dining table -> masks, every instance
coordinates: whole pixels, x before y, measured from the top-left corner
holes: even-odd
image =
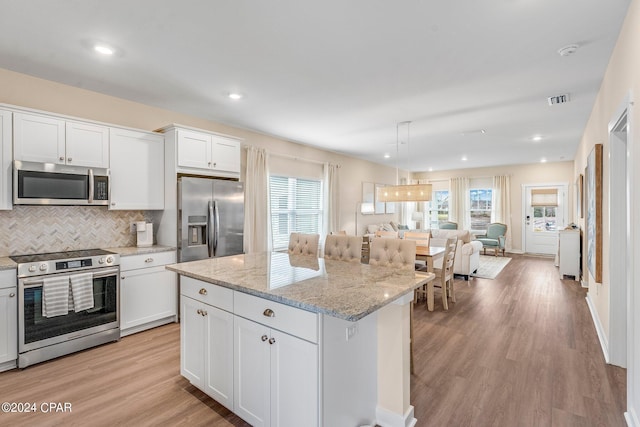
[[[434,261],[443,258],[446,250],[446,247],[417,245],[416,248],[416,260],[423,260],[426,262],[427,272],[434,273]],[[427,289],[426,293],[427,305],[427,311],[434,311],[434,281],[431,281],[424,285]]]

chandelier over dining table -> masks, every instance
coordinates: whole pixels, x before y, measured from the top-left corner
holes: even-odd
[[[397,130],[396,147],[397,154],[396,159],[396,185],[380,187],[376,188],[376,200],[380,202],[411,202],[430,201],[432,197],[432,184],[407,184],[401,185],[399,182],[399,174],[398,163],[400,140],[400,132],[401,128],[406,128],[407,160],[407,165],[410,157],[409,147],[410,127],[411,121],[397,123],[396,130]],[[410,174],[410,168],[407,166],[407,174]],[[409,176],[406,181],[409,182]]]

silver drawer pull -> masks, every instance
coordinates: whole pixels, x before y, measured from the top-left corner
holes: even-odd
[[[261,338],[261,339],[264,343],[265,340],[266,342],[268,338],[267,335],[263,335]]]
[[[146,260],[145,258],[145,263],[149,263],[154,261],[153,258],[147,258]]]
[[[275,338],[270,338],[269,340],[269,344],[274,344],[276,342]]]
[[[275,317],[275,315],[274,311],[268,308],[263,313],[264,316],[269,317]]]
[[[207,290],[205,288],[201,288],[199,291],[199,294],[202,295],[207,295]]]

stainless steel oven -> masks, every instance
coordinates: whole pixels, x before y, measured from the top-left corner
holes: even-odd
[[[23,368],[33,364],[111,341],[116,341],[120,339],[119,318],[119,255],[101,250],[85,250],[68,252],[16,256],[10,257],[18,263],[19,325],[18,352],[18,367]],[[75,291],[73,284],[75,278],[81,278],[85,281],[82,299],[91,301],[90,307],[78,310],[74,309]],[[65,298],[58,298],[57,304],[63,299],[68,298],[64,305],[58,307],[57,313],[52,313],[53,303],[49,303],[49,312],[45,309],[47,298],[51,301],[51,282],[58,286],[55,290],[60,295],[64,293]]]

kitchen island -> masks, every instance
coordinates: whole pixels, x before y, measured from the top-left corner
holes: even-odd
[[[181,373],[203,391],[253,425],[357,426],[361,425],[410,426],[416,423],[409,399],[410,306],[415,288],[433,279],[433,274],[402,270],[278,253],[257,253],[174,264],[166,268],[181,274]]]

